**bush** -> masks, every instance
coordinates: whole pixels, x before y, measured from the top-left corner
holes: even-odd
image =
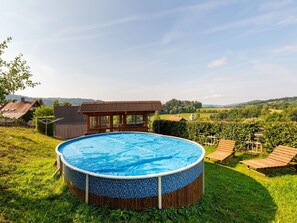
[[[156,133],[167,135],[180,137],[184,138],[188,138],[187,129],[187,123],[183,121],[179,122],[170,121],[166,120],[155,120],[153,123],[153,131]]]
[[[254,133],[258,132],[260,128],[259,124],[253,123],[228,122],[192,122],[187,124],[188,130],[189,139],[196,141],[200,143],[204,143],[208,139],[205,137],[201,137],[201,135],[206,136],[212,135],[217,137],[221,139],[229,139],[237,141],[236,146],[237,149],[244,147],[246,141],[250,141],[254,139]]]
[[[263,142],[267,151],[272,151],[276,146],[280,145],[284,145],[297,148],[297,123],[295,122],[285,122],[283,123],[277,122],[273,123],[267,123],[262,127],[264,127],[264,131]]]
[[[53,118],[53,108],[52,106],[50,107],[42,105],[42,106],[36,108],[34,112],[34,120],[36,128],[40,133],[45,134],[46,132],[46,127],[44,123],[42,123],[39,121],[37,120],[42,120],[42,118]],[[52,136],[53,136],[53,123],[47,125],[47,135]]]
[[[264,128],[263,136],[261,140],[264,148],[269,152],[273,151],[274,148],[279,145],[283,145],[297,148],[297,123],[293,122],[287,122],[283,123],[277,122],[273,123],[259,122],[244,123],[240,122],[204,122],[200,121],[192,122],[175,122],[164,120],[160,120],[153,123],[153,128],[154,132],[162,134],[176,136],[189,139],[198,142],[202,144],[206,142],[207,138],[206,136],[210,136],[210,135],[218,137],[220,139],[231,139],[237,141],[236,146],[237,150],[246,146],[246,141],[254,141],[255,137],[255,133],[259,132]]]

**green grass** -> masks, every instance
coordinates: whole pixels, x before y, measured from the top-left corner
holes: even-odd
[[[230,108],[213,108],[203,107],[202,109],[201,107],[199,114],[200,114],[200,118],[203,120],[209,120],[210,116],[210,115],[215,114],[217,113],[210,113],[207,111],[214,110],[215,110],[219,112],[220,111],[226,110],[230,110]],[[181,113],[179,114],[161,114],[160,117],[162,119],[166,119],[170,116],[179,116],[188,120],[189,120],[191,114],[194,114],[195,116],[195,113]],[[206,111],[208,112],[205,112]]]
[[[51,178],[55,170],[54,164],[55,158],[55,147],[60,141],[34,132],[32,129],[0,127],[0,222],[111,222],[241,222],[296,222],[297,216],[297,201],[296,197],[297,191],[297,174],[292,171],[285,170],[272,172],[272,177],[265,177],[257,174],[247,169],[242,165],[238,164],[239,160],[255,158],[251,155],[238,153],[236,157],[229,160],[226,166],[217,165],[209,162],[205,162],[205,194],[200,202],[187,208],[175,209],[171,208],[163,210],[150,209],[140,212],[125,210],[112,210],[105,207],[89,206],[78,200],[70,194],[60,178]],[[215,148],[206,147],[207,154]]]

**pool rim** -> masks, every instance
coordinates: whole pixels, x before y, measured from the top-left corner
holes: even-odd
[[[203,146],[196,142],[186,139],[178,137],[159,134],[156,133],[146,132],[122,131],[124,132],[109,132],[82,136],[62,142],[57,145],[55,149],[56,153],[59,157],[60,161],[65,165],[74,170],[87,175],[97,177],[108,179],[120,179],[124,180],[133,179],[140,179],[153,178],[165,176],[174,174],[182,172],[189,169],[193,167],[199,163],[204,160],[205,154],[205,150]],[[82,139],[95,137],[98,136],[107,135],[109,134],[147,134],[156,135],[160,137],[177,139],[178,140],[185,141],[193,144],[197,146],[201,149],[202,153],[198,159],[194,162],[189,165],[186,166],[175,170],[168,171],[155,174],[142,175],[132,176],[116,176],[112,175],[100,174],[80,169],[80,168],[76,167],[69,163],[64,159],[64,155],[59,151],[58,150],[61,145]]]

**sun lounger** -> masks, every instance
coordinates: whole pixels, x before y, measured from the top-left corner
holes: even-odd
[[[235,142],[234,140],[222,140],[224,139],[220,140],[218,145],[216,151],[213,152],[206,156],[206,158],[210,159],[214,159],[219,161],[222,162],[226,160],[229,157],[233,155],[234,155],[235,151],[234,152]]]
[[[248,160],[240,161],[240,163],[247,165],[247,166],[250,170],[250,168],[257,170],[262,169],[265,171],[265,176],[267,172],[267,169],[273,168],[277,168],[288,167],[291,161],[293,161],[295,157],[297,154],[297,149],[295,148],[279,145],[267,158],[263,159],[253,160]]]

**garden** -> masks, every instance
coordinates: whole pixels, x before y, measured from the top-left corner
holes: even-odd
[[[51,177],[55,171],[55,148],[61,141],[41,134],[32,129],[17,127],[0,127],[0,222],[294,222],[297,218],[296,208],[297,204],[295,197],[297,190],[297,173],[287,169],[272,171],[270,177],[265,177],[251,171],[238,161],[259,157],[257,155],[244,153],[239,151],[227,161],[226,165],[219,165],[205,161],[205,195],[197,204],[187,207],[177,209],[171,208],[161,210],[149,209],[139,212],[129,210],[111,209],[107,207],[97,207],[85,204],[70,194],[60,177]],[[213,151],[216,147],[205,147],[207,154]]]

